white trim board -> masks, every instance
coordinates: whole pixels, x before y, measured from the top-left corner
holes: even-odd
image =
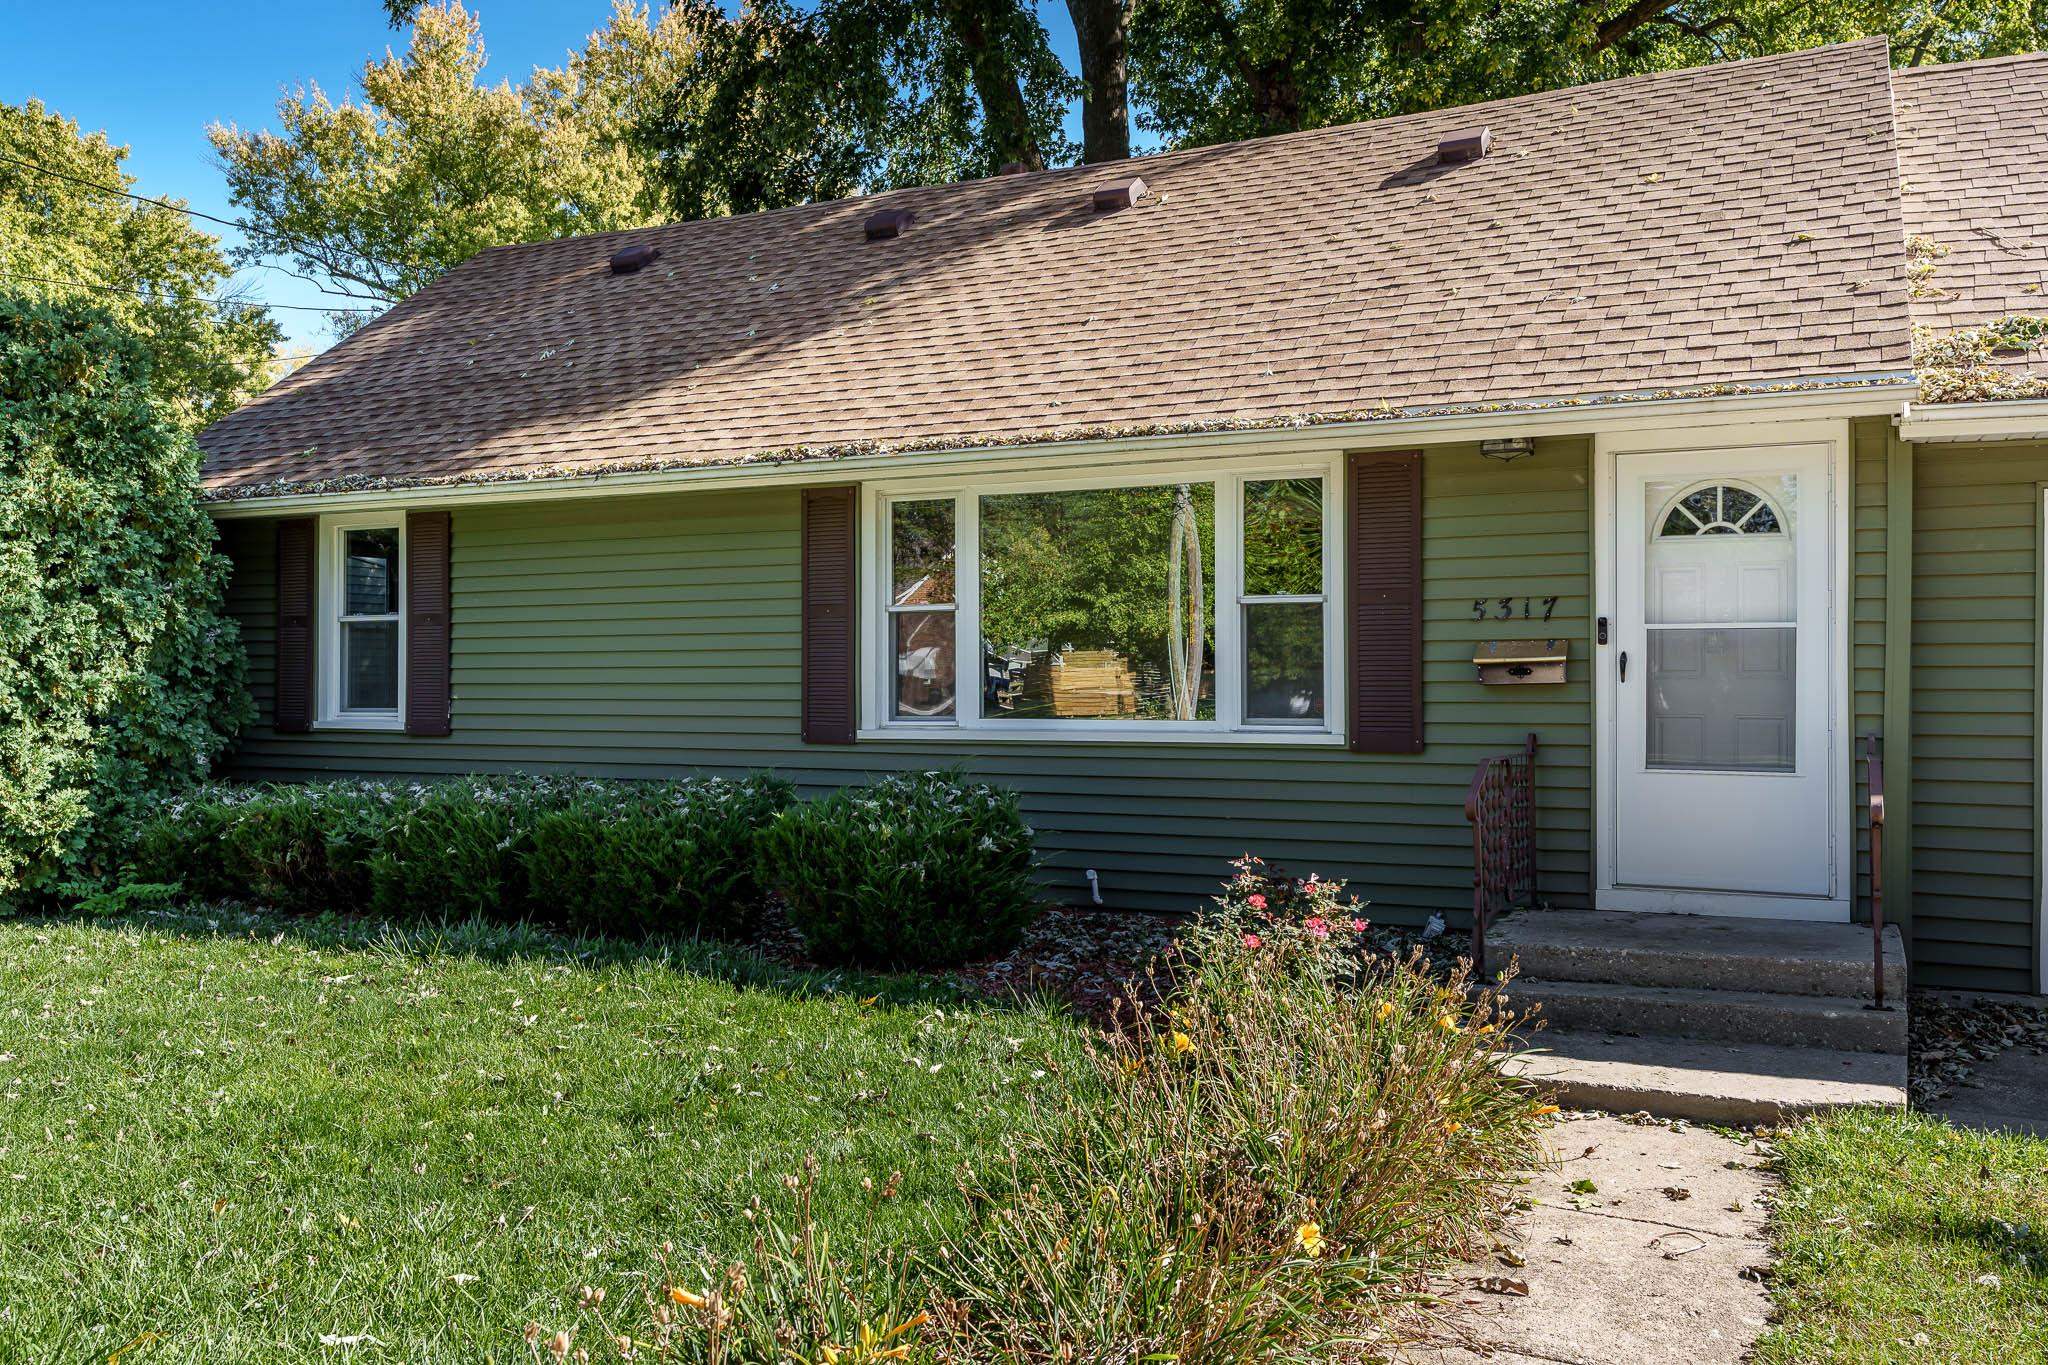
[[[2036,778],[2034,793],[2036,834],[2044,846],[2037,849],[2036,872],[2036,934],[2035,993],[2048,993],[2048,810],[2044,810],[2044,793],[2048,793],[2048,624],[2041,620],[2037,608],[2036,631],[2036,712],[2035,716]],[[2037,570],[2042,584],[2048,584],[2048,536],[2037,530]],[[2039,490],[2042,500],[2037,527],[2048,528],[2048,485]],[[2037,601],[2045,595],[2037,588]]]
[[[1304,426],[865,455],[785,463],[728,464],[644,472],[594,473],[522,480],[215,500],[202,504],[218,520],[269,517],[295,512],[477,505],[596,496],[609,497],[729,488],[800,485],[987,470],[994,466],[1114,467],[1130,462],[1255,455],[1319,459],[1357,450],[1392,449],[1510,437],[1579,436],[1749,421],[1896,416],[1917,385],[1902,381],[1792,389],[1721,397],[1593,402],[1509,411],[1405,417]]]
[[[1846,418],[1817,421],[1752,422],[1676,427],[1660,431],[1594,434],[1593,577],[1595,619],[1616,620],[1617,454],[1695,455],[1721,448],[1744,449],[1825,444],[1830,448],[1828,599],[1831,691],[1829,713],[1830,831],[1833,871],[1831,891],[1827,897],[1738,896],[1719,893],[1616,885],[1617,796],[1613,770],[1617,745],[1616,645],[1593,645],[1594,707],[1593,733],[1595,806],[1594,903],[1598,908],[1849,921],[1853,908],[1853,794],[1849,634],[1850,600],[1850,427]]]

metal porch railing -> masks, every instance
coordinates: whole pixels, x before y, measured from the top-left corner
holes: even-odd
[[[1476,770],[1465,801],[1465,815],[1472,828],[1474,881],[1472,953],[1474,975],[1483,980],[1486,974],[1486,930],[1500,912],[1532,903],[1535,897],[1534,768],[1538,739],[1534,732],[1528,733],[1522,751],[1483,759]]]

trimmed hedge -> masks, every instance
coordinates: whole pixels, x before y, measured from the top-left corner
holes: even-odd
[[[948,771],[893,777],[788,808],[769,824],[761,837],[762,864],[812,953],[823,960],[887,967],[950,965],[1013,948],[1038,911],[1033,880],[1034,841],[1013,794]]]
[[[944,772],[895,777],[797,804],[790,782],[771,776],[644,783],[515,776],[406,784],[353,781],[262,787],[208,786],[160,804],[133,827],[127,877],[134,884],[176,884],[192,898],[254,901],[298,913],[369,911],[391,919],[535,920],[580,933],[745,936],[757,929],[770,889],[780,892],[810,952],[820,960],[886,967],[950,965],[1013,947],[1036,914],[1033,836],[1012,793]]]
[[[208,899],[245,899],[300,913],[370,911],[396,919],[481,918],[504,921],[539,920],[577,932],[735,933],[750,928],[765,896],[756,872],[758,831],[794,798],[790,783],[774,777],[635,783],[516,776],[408,784],[351,781],[263,787],[208,786],[161,804],[135,825],[129,844],[130,881],[180,884],[188,895]]]

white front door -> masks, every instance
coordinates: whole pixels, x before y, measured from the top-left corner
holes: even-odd
[[[1614,455],[1614,638],[1602,665],[1612,669],[1613,885],[1604,902],[1714,913],[1784,913],[1787,900],[1836,896],[1830,721],[1835,688],[1831,614],[1831,447],[1820,444]]]

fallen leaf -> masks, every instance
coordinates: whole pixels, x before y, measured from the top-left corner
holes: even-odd
[[[1526,1265],[1526,1256],[1519,1252],[1511,1249],[1503,1249],[1498,1254],[1498,1259],[1505,1265],[1511,1268],[1520,1268]]]
[[[1488,1293],[1503,1295],[1525,1297],[1530,1293],[1526,1280],[1502,1276],[1489,1276],[1475,1280],[1475,1288]]]
[[[1673,1201],[1682,1201],[1690,1199],[1691,1193],[1688,1188],[1674,1185],[1663,1187],[1661,1191],[1666,1198]]]

